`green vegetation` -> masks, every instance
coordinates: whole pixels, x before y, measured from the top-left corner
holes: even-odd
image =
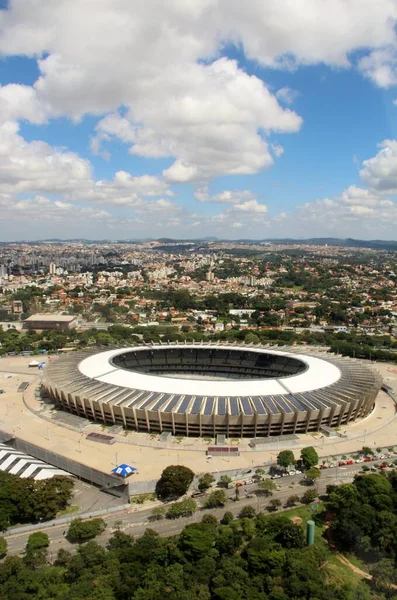
[[[306,447],[301,450],[301,458],[304,468],[307,470],[314,466],[318,464],[318,455],[316,451],[313,447]]]
[[[248,518],[253,519],[256,515],[256,511],[254,507],[250,505],[245,505],[241,510],[238,516],[241,519]]]
[[[321,474],[320,470],[314,467],[309,469],[306,472],[306,478],[312,483],[316,481],[321,475]]]
[[[218,485],[219,487],[223,487],[227,489],[232,482],[232,478],[226,475],[222,475],[219,480]]]
[[[75,555],[62,549],[58,552],[53,566],[48,564],[47,547],[39,545],[36,556],[28,560],[12,556],[6,557],[0,565],[0,596],[2,600],[27,600],[34,597],[43,600],[202,600],[381,600],[392,599],[395,570],[391,557],[383,557],[371,570],[374,576],[373,586],[363,580],[330,551],[323,533],[323,511],[313,515],[307,506],[279,515],[255,514],[253,507],[246,507],[238,520],[226,512],[220,523],[211,515],[204,515],[202,522],[189,524],[179,535],[166,539],[149,528],[143,536],[135,540],[121,531],[114,531],[105,549],[92,540],[79,547]],[[305,543],[305,524],[310,517],[316,521],[314,546],[307,547]],[[291,521],[298,518],[301,524]]]
[[[227,500],[227,498],[226,494],[224,490],[216,490],[210,494],[204,505],[205,508],[213,508],[222,507],[226,504]]]
[[[177,498],[185,494],[193,480],[195,474],[190,469],[184,466],[175,465],[167,467],[163,471],[161,477],[156,486],[156,494],[159,499]]]
[[[200,491],[204,491],[210,488],[212,484],[215,480],[211,473],[207,473],[205,474],[199,478],[198,484],[198,488]]]
[[[97,518],[89,520],[84,520],[80,518],[75,518],[71,523],[68,530],[67,534],[67,538],[72,542],[76,542],[80,543],[92,539],[103,532],[106,527],[105,521],[101,518]]]
[[[135,504],[144,504],[145,502],[152,501],[156,500],[156,495],[153,493],[142,493],[144,494],[139,494],[131,496],[130,499],[130,503]]]
[[[309,504],[314,501],[317,497],[317,493],[315,489],[310,489],[306,490],[301,499],[301,501],[305,504]]]
[[[197,509],[197,505],[195,501],[191,498],[187,498],[178,502],[174,502],[169,508],[165,516],[169,519],[174,519],[182,517],[187,517],[193,515]]]
[[[163,519],[165,515],[165,508],[161,506],[157,506],[152,509],[151,514],[150,520],[155,521]]]
[[[46,521],[55,518],[58,513],[66,508],[72,496],[74,484],[70,478],[60,476],[40,481],[35,481],[29,478],[23,478],[4,472],[0,472],[0,529],[4,531],[10,526],[21,523],[34,523],[40,521]]]
[[[8,547],[7,542],[5,538],[0,536],[0,559],[4,558],[6,556]]]
[[[283,450],[278,454],[277,459],[277,464],[280,466],[284,467],[285,471],[287,469],[289,465],[294,465],[295,463],[294,453],[290,450]]]

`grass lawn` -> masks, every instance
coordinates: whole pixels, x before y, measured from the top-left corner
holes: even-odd
[[[79,506],[77,505],[68,505],[64,510],[60,511],[57,515],[57,517],[66,516],[79,510]]]

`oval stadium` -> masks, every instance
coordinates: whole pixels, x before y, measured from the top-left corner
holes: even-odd
[[[107,349],[79,351],[59,358],[48,366],[42,383],[57,407],[89,419],[111,425],[115,424],[141,432],[171,432],[175,435],[213,437],[220,434],[230,437],[260,437],[272,435],[307,433],[325,426],[335,428],[368,415],[372,409],[381,386],[381,375],[359,361],[309,350],[305,353],[294,347],[264,347],[217,343],[194,343],[178,344],[171,343]]]

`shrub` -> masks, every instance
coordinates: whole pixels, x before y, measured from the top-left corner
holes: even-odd
[[[198,487],[199,491],[204,491],[210,488],[212,484],[215,480],[211,473],[206,473],[201,477],[199,478]]]
[[[163,519],[165,514],[165,510],[164,507],[160,506],[157,506],[152,509],[151,514],[150,520],[152,520],[154,521]]]
[[[270,501],[268,508],[269,511],[276,511],[282,504],[280,499],[276,498],[271,500]]]
[[[227,500],[226,494],[224,490],[217,490],[213,492],[212,492],[206,501],[204,505],[205,508],[213,508],[222,507],[226,504]]]
[[[168,510],[166,514],[166,518],[171,519],[175,519],[177,518],[191,516],[197,510],[197,506],[195,501],[190,498],[177,502],[173,503]]]
[[[36,550],[48,547],[50,543],[49,538],[47,534],[39,531],[33,533],[29,536],[28,541],[26,547],[29,550]]]
[[[234,516],[232,512],[230,511],[226,511],[220,522],[223,525],[227,525],[233,521],[234,520]]]
[[[254,518],[256,515],[256,511],[254,507],[250,505],[247,505],[242,508],[238,516],[240,519],[247,518]]]
[[[301,501],[305,504],[309,504],[315,500],[317,498],[317,494],[316,490],[312,489],[308,489],[303,495]]]
[[[106,527],[105,521],[101,518],[97,518],[89,520],[84,520],[80,518],[75,518],[71,523],[68,530],[67,536],[68,540],[72,542],[76,542],[80,543],[92,539],[104,531]]]
[[[292,507],[296,505],[300,501],[299,496],[295,494],[296,495],[292,495],[287,499],[286,504],[287,507]]]

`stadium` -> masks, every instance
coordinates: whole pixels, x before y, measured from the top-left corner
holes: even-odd
[[[382,383],[380,373],[357,361],[328,354],[310,351],[303,353],[295,347],[264,347],[217,343],[170,343],[108,349],[79,351],[61,357],[48,365],[42,384],[57,407],[86,418],[111,425],[120,425],[127,429],[151,433],[170,432],[175,435],[213,437],[221,433],[227,437],[259,437],[277,435],[306,433],[319,430],[324,427],[335,428],[366,416],[371,412]]]

